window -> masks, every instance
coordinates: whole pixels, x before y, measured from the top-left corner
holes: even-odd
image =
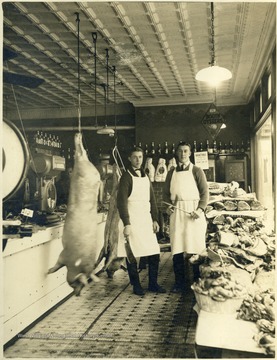
[[[274,230],[274,204],[273,183],[272,154],[272,119],[270,115],[264,123],[256,133],[254,140],[255,154],[258,155],[254,157],[255,177],[255,189],[257,198],[267,210],[266,211],[266,219],[264,223],[266,227],[266,229],[270,232]]]

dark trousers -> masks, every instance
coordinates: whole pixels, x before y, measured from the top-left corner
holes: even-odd
[[[184,288],[185,286],[185,267],[184,254],[182,253],[177,254],[173,255],[173,266],[175,278],[175,286],[178,288]]]
[[[199,267],[197,264],[189,265],[189,256],[184,257],[184,253],[181,253],[173,255],[173,266],[175,277],[175,283],[176,287],[183,288],[187,288],[189,287],[191,282],[192,282],[191,278],[191,274],[190,267],[192,268],[192,276],[194,281],[196,281],[199,277],[200,276],[199,271]]]
[[[160,256],[159,254],[155,254],[155,255],[148,256],[148,269],[149,283],[149,287],[153,287],[157,286],[158,271],[159,267]],[[131,285],[135,287],[141,287],[138,270],[137,267],[137,262],[131,263],[130,264],[126,258],[126,260],[128,273]]]

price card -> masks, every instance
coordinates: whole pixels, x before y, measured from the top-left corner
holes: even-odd
[[[22,209],[21,214],[27,217],[33,217],[33,215],[34,211],[30,209],[24,208],[26,209]]]
[[[208,155],[209,154],[205,151],[201,152],[195,152],[194,155],[195,165],[198,166],[203,169],[209,169]]]

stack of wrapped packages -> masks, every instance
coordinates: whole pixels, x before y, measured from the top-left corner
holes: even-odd
[[[234,314],[237,319],[255,322],[259,333],[255,337],[257,344],[264,349],[265,353],[271,356],[275,356],[275,315],[275,296],[274,292],[275,284],[275,247],[276,237],[274,233],[267,234],[263,222],[263,217],[265,213],[265,209],[257,199],[254,193],[248,194],[235,182],[228,184],[220,184],[212,183],[210,187],[210,201],[206,211],[206,216],[208,224],[207,250],[200,258],[200,277],[192,286],[198,307],[203,310],[211,312]]]

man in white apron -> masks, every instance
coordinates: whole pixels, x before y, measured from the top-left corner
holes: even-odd
[[[121,221],[121,225],[124,226],[123,233],[124,237],[119,238],[118,250],[117,257],[127,257],[124,240],[127,236],[134,257],[148,257],[149,285],[147,290],[159,293],[166,293],[165,289],[158,285],[157,281],[160,255],[160,248],[157,239],[156,234],[159,230],[158,217],[158,212],[152,186],[148,177],[141,168],[143,160],[143,150],[138,147],[131,149],[128,159],[130,164],[126,172],[123,173],[120,179],[117,200],[117,204]],[[136,260],[130,262],[126,259],[128,273],[135,295],[144,296],[144,291],[141,286],[138,273]]]
[[[167,212],[170,216],[170,232],[171,250],[173,257],[173,265],[175,276],[175,283],[172,292],[184,292],[186,285],[188,274],[185,274],[185,263],[184,259],[188,260],[188,255],[195,254],[201,254],[206,248],[205,242],[207,225],[204,213],[208,202],[209,192],[206,177],[202,169],[194,165],[190,161],[191,149],[190,144],[184,142],[180,142],[177,147],[176,152],[178,162],[176,168],[169,171],[165,183],[163,195],[164,201],[173,205],[168,207]]]

